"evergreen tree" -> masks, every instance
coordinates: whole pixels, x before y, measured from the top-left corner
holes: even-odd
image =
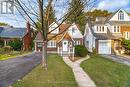
[[[83,0],[71,0],[70,5],[68,10],[71,11],[69,10],[74,11],[69,17],[68,17],[66,22],[69,23],[74,23],[78,24],[80,29],[82,32],[83,34],[85,27],[86,23],[86,19],[84,11],[83,7],[84,9],[84,4],[83,6],[84,2]],[[77,8],[76,10],[74,9]]]
[[[91,17],[93,22],[94,20],[95,22],[96,17],[106,17],[110,15],[111,14],[113,13],[111,13],[106,10],[100,10],[96,9],[91,12],[87,12],[86,15],[87,16]]]
[[[52,22],[56,22],[55,12],[51,4],[50,8],[49,8],[49,5],[47,5],[46,9],[45,9],[44,16],[46,16],[46,13],[48,13],[48,12],[46,12],[47,11],[47,9],[51,9],[49,10],[49,20],[50,20],[50,25]]]

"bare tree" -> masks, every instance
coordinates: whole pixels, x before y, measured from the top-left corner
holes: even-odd
[[[42,64],[45,69],[47,69],[47,42],[52,39],[56,37],[56,36],[65,32],[68,28],[67,28],[63,31],[56,35],[51,37],[52,38],[48,39],[48,34],[49,34],[55,30],[70,16],[74,11],[78,11],[79,9],[82,10],[86,9],[84,8],[86,7],[90,7],[89,10],[91,9],[96,1],[97,0],[83,0],[83,5],[85,5],[81,8],[76,7],[72,7],[72,9],[69,9],[62,17],[57,20],[58,24],[59,23],[58,27],[57,27],[54,29],[48,32],[49,26],[50,28],[49,23],[49,19],[50,21],[49,15],[50,11],[50,7],[53,3],[53,8],[55,7],[56,3],[57,3],[61,0],[46,0],[48,1],[42,0],[26,0],[26,3],[23,1],[25,0],[15,0],[14,4],[16,8],[20,14],[25,20],[30,20],[31,24],[31,26],[35,28],[40,32],[42,33],[43,37],[42,55]],[[45,14],[43,13],[46,6],[46,2],[48,4],[48,8],[46,10]],[[41,26],[40,28],[36,22],[38,21],[36,20],[37,18],[39,22],[40,21]],[[80,15],[80,11],[81,12],[80,10],[79,12],[77,15]],[[69,5],[69,0],[67,4]],[[33,5],[31,3],[32,1]],[[28,5],[25,5],[27,4],[28,2]],[[34,4],[35,6],[35,7],[33,6]],[[35,16],[35,20],[34,18]]]

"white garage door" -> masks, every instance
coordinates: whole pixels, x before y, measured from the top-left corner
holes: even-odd
[[[99,54],[111,54],[111,40],[99,40],[99,46],[98,50]]]

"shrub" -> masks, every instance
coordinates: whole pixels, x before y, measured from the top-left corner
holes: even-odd
[[[75,47],[75,55],[81,57],[85,57],[87,55],[88,51],[86,47],[82,45],[78,45],[76,46]]]
[[[12,47],[14,49],[12,50],[19,51],[20,51],[22,47],[22,41],[17,39],[16,39],[12,41],[10,41],[8,45]]]
[[[0,47],[3,47],[4,46],[4,42],[1,38],[0,40]]]
[[[94,48],[93,49],[92,48],[93,54],[97,54],[96,48]]]
[[[123,39],[122,44],[125,49],[125,53],[127,54],[130,54],[130,40],[124,40]]]
[[[2,48],[4,51],[5,52],[9,52],[13,49],[12,48],[11,46],[6,46]]]

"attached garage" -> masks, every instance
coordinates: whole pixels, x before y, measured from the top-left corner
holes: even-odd
[[[98,46],[98,53],[101,54],[111,54],[111,40],[99,40],[98,43],[99,43]]]

